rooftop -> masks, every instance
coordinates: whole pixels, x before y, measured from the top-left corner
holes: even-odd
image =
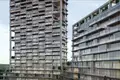
[[[92,19],[100,14],[100,12],[104,12],[108,10],[110,7],[109,8],[110,3],[112,8],[113,7],[119,3],[120,3],[120,0],[110,0],[104,4],[103,5],[92,12],[85,17],[80,20],[73,25],[74,26],[78,24],[79,22],[81,26],[83,23],[84,25],[85,19],[87,21]],[[93,18],[90,17],[94,16],[93,17]]]

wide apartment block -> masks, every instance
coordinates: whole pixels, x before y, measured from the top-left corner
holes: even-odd
[[[109,1],[94,11],[79,21],[73,25],[73,67],[78,67],[79,69],[79,75],[77,80],[120,80],[120,0],[111,0]]]
[[[10,3],[10,67],[11,65],[12,74],[14,74],[13,78],[16,80],[57,80],[59,77],[63,68],[62,67],[62,63],[65,63],[67,60],[67,15],[67,4],[68,6],[67,0],[11,0]]]

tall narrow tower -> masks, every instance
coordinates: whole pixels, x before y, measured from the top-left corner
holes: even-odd
[[[15,76],[14,78],[17,80],[51,80],[55,79],[55,80],[59,79],[59,76],[63,68],[62,65],[64,63],[67,61],[67,3],[68,5],[67,0],[11,0],[10,3],[10,61],[12,72]]]

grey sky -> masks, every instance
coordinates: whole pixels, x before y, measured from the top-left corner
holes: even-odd
[[[68,17],[68,60],[71,60],[71,55],[72,55],[71,51],[71,47],[72,41],[71,43],[72,35],[72,25],[77,21],[84,17],[88,14],[93,11],[97,8],[103,4],[107,1],[109,0],[69,0],[68,11],[69,11],[68,14],[69,14]],[[9,0],[0,0],[0,38],[1,36],[0,43],[0,63],[9,63]]]

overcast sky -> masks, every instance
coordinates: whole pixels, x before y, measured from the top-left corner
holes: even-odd
[[[90,13],[103,4],[107,1],[109,0],[69,0],[68,5],[69,3],[68,8],[68,12],[69,10],[68,15],[68,60],[71,60],[72,53],[71,52],[72,48],[71,47],[72,41],[71,43],[72,35],[72,25],[77,21],[84,17],[88,14]],[[0,0],[0,63],[5,63],[5,64],[9,63],[9,0]]]

